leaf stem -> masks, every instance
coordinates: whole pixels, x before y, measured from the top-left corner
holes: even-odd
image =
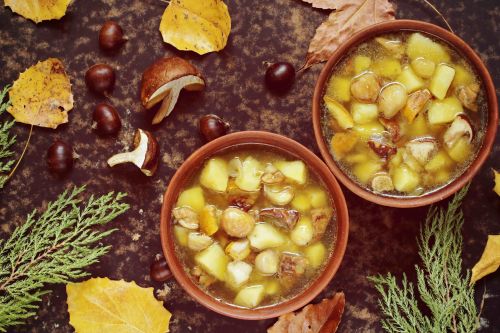
[[[432,3],[427,0],[423,0],[432,10],[438,14],[445,23],[449,30],[453,33],[454,33],[454,31],[444,16]]]
[[[26,142],[21,155],[16,164],[9,174],[7,178],[7,180],[11,178],[17,169],[23,159],[29,145],[32,134],[33,129],[33,125],[31,125],[28,138]]]

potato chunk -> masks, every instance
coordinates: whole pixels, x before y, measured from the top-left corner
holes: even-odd
[[[283,234],[270,224],[266,223],[259,223],[255,225],[253,230],[248,237],[249,240],[252,247],[260,251],[270,248],[278,247],[282,245],[286,242],[286,238]]]
[[[429,89],[433,95],[437,98],[442,100],[446,97],[448,90],[454,78],[455,74],[455,69],[445,64],[439,64],[430,82]]]
[[[261,185],[261,178],[264,172],[264,168],[258,160],[251,156],[247,156],[243,162],[241,168],[239,175],[236,177],[235,182],[236,186],[242,190],[250,192],[259,190]]]
[[[173,231],[174,231],[174,235],[179,245],[186,246],[187,246],[188,242],[188,236],[191,231],[191,230],[188,229],[178,225],[175,225]]]
[[[351,111],[353,119],[356,124],[366,124],[371,122],[377,119],[378,115],[378,108],[376,104],[369,104],[353,102],[351,106]]]
[[[321,242],[317,242],[305,248],[304,253],[309,262],[309,263],[313,268],[317,268],[321,266],[323,263],[326,256],[326,249],[323,243]]]
[[[236,261],[228,263],[226,271],[227,271],[226,276],[226,282],[233,287],[236,288],[240,287],[248,281],[252,272],[253,268],[251,265],[243,261]]]
[[[328,206],[329,202],[328,194],[321,188],[317,186],[313,186],[315,187],[310,187],[306,189],[306,192],[309,198],[312,207],[315,208],[323,208]]]
[[[417,76],[411,68],[411,67],[408,66],[403,69],[401,73],[396,79],[397,82],[399,82],[405,86],[409,94],[424,87],[425,84],[423,80]]]
[[[460,163],[466,161],[471,156],[472,152],[472,147],[470,142],[469,144],[469,139],[466,137],[460,137],[452,147],[447,150],[450,157],[456,162]]]
[[[307,168],[304,162],[300,160],[294,161],[278,161],[274,163],[275,167],[283,173],[285,177],[301,185],[306,183],[307,179]]]
[[[394,187],[395,187],[397,191],[401,192],[410,193],[416,189],[419,184],[420,180],[418,173],[417,173],[404,164],[402,164],[394,170],[392,178],[393,178]]]
[[[343,105],[325,95],[324,100],[325,104],[328,110],[330,115],[336,120],[339,126],[343,129],[348,129],[353,127],[354,123],[351,115],[348,111]]]
[[[411,60],[421,57],[432,61],[437,64],[444,62],[450,62],[451,59],[449,54],[446,50],[445,47],[420,33],[414,33],[408,38],[406,52]]]
[[[437,100],[432,102],[429,108],[428,113],[428,122],[432,125],[451,123],[455,118],[458,114],[463,113],[463,108],[461,102],[454,96],[443,99],[441,102]]]
[[[382,58],[382,59],[374,61],[371,67],[374,73],[381,77],[384,77],[392,80],[396,78],[400,74],[402,69],[401,64],[399,60],[394,58]]]
[[[205,165],[200,175],[200,184],[207,188],[218,192],[222,192],[226,191],[227,186],[229,177],[227,165],[226,161],[221,158],[211,158]]]
[[[229,259],[224,252],[222,248],[219,244],[215,243],[204,250],[195,255],[195,261],[204,271],[221,281],[225,280],[227,266]]]
[[[368,69],[370,66],[372,62],[370,57],[361,55],[358,55],[354,57],[353,62],[354,70],[355,74],[359,74]],[[350,86],[350,81],[349,84]]]
[[[350,131],[348,132],[339,132],[334,134],[331,140],[331,148],[336,158],[341,159],[354,148],[358,140],[356,133]]]
[[[248,286],[240,290],[234,299],[234,303],[237,305],[248,308],[254,308],[258,306],[262,301],[265,295],[265,289],[264,285],[251,285],[253,286]]]
[[[304,246],[308,244],[312,240],[314,231],[311,219],[306,216],[302,216],[297,223],[292,231],[291,230],[290,236],[291,240],[296,244],[300,246]]]
[[[425,170],[429,172],[438,172],[438,171],[443,169],[447,169],[453,166],[453,162],[446,152],[442,150],[441,150],[436,153],[436,155],[424,166]]]
[[[184,206],[189,207],[198,213],[202,213],[201,212],[205,206],[205,200],[202,187],[197,186],[185,190],[180,194],[176,206],[178,207],[182,207]]]
[[[300,212],[305,212],[311,209],[311,203],[309,197],[304,193],[298,193],[294,198],[291,203],[292,207]]]
[[[382,124],[378,121],[374,121],[369,123],[361,125],[357,125],[353,127],[353,131],[357,134],[358,138],[364,141],[368,141],[368,139],[374,135],[382,134],[385,130],[385,129]]]
[[[234,241],[230,242],[227,246],[225,250],[226,254],[227,254],[232,258],[235,260],[243,260],[249,255],[251,251],[250,248],[250,244],[248,240],[246,239],[241,239],[243,240]]]
[[[411,62],[411,66],[414,72],[419,76],[425,79],[431,78],[435,70],[436,65],[433,61],[420,57],[418,58],[414,59]]]
[[[382,167],[381,163],[372,160],[368,160],[368,161],[355,165],[353,169],[353,173],[356,177],[361,183],[366,184],[372,179],[374,175],[382,169]]]
[[[325,94],[331,98],[340,102],[349,102],[351,98],[350,87],[351,79],[347,77],[338,76],[334,76],[328,81],[327,89]]]

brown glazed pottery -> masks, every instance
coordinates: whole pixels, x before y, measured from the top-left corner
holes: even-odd
[[[249,320],[258,320],[276,317],[298,309],[307,304],[324,289],[333,277],[340,265],[346,248],[348,235],[348,213],[345,199],[340,186],[326,165],[315,155],[305,147],[295,141],[280,135],[261,131],[244,131],[226,135],[208,143],[196,151],[185,161],[172,178],[163,199],[160,228],[162,249],[173,275],[186,292],[201,304],[214,311],[230,317]],[[279,304],[253,309],[247,309],[225,303],[217,300],[198,287],[190,278],[183,267],[175,252],[173,230],[173,221],[171,217],[171,212],[178,198],[179,193],[208,158],[219,152],[235,146],[246,147],[271,148],[286,155],[303,160],[311,171],[315,173],[329,191],[336,214],[336,243],[331,256],[322,273],[311,285],[296,296]]]
[[[486,67],[478,55],[464,41],[454,34],[444,29],[432,24],[420,21],[408,20],[397,20],[373,25],[357,33],[339,47],[327,62],[320,75],[314,91],[312,113],[313,123],[316,140],[323,158],[336,177],[350,190],[362,198],[380,205],[402,208],[418,207],[428,205],[444,199],[455,193],[473,178],[487,158],[492,148],[494,142],[498,124],[498,107],[494,84]],[[402,196],[392,196],[374,193],[362,187],[341,170],[333,158],[329,150],[328,145],[321,128],[322,102],[325,86],[334,68],[352,48],[380,34],[392,33],[400,31],[418,31],[430,34],[447,43],[460,52],[465,58],[469,60],[481,79],[485,90],[488,107],[488,116],[486,124],[484,139],[475,159],[462,175],[447,185],[432,192],[417,196],[406,197]]]

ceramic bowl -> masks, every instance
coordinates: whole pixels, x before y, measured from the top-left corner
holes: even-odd
[[[308,303],[324,289],[333,277],[338,269],[344,255],[348,236],[348,212],[344,196],[339,185],[326,165],[308,149],[297,142],[283,136],[271,133],[259,131],[246,131],[226,135],[208,143],[196,151],[185,161],[172,178],[164,196],[161,214],[161,223],[160,227],[162,250],[174,277],[187,293],[200,303],[210,309],[221,314],[239,319],[256,320],[277,317],[283,314],[299,309]],[[281,153],[303,160],[312,172],[315,173],[329,191],[336,214],[336,242],[333,248],[333,252],[323,271],[318,278],[299,294],[288,300],[278,304],[254,309],[246,309],[219,301],[198,287],[191,279],[185,271],[176,253],[174,243],[172,212],[180,192],[189,181],[203,165],[204,161],[216,154],[229,148],[238,146],[268,149],[273,149]]]

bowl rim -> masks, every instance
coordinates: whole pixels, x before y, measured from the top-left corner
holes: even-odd
[[[425,206],[447,198],[456,192],[472,179],[486,160],[493,146],[496,134],[498,122],[498,105],[494,83],[485,65],[480,58],[470,46],[458,36],[438,26],[427,22],[414,20],[394,20],[373,25],[366,28],[355,34],[342,44],[329,59],[319,75],[315,88],[312,103],[312,109],[313,127],[317,145],[324,160],[337,179],[352,192],[364,199],[380,205],[399,208],[409,208]],[[330,153],[328,146],[321,129],[321,100],[325,85],[335,65],[342,60],[346,53],[359,44],[378,35],[397,31],[416,31],[432,35],[456,48],[473,66],[482,80],[486,94],[488,107],[488,117],[482,144],[475,158],[466,170],[456,179],[439,189],[417,197],[393,197],[376,194],[363,188],[343,172],[337,164]]]
[[[246,320],[259,320],[277,317],[283,314],[297,310],[312,301],[329,283],[339,268],[346,250],[348,236],[349,222],[347,205],[341,188],[331,172],[321,159],[304,146],[296,141],[278,134],[262,131],[243,131],[226,135],[208,143],[191,154],[172,177],[164,195],[161,213],[160,234],[163,253],[174,277],[186,292],[197,301],[209,309],[226,316]],[[297,157],[304,161],[310,170],[315,173],[329,191],[336,211],[337,232],[336,243],[330,258],[323,271],[310,286],[294,297],[284,302],[273,305],[255,309],[240,308],[217,300],[201,289],[192,281],[184,270],[175,252],[172,231],[171,212],[181,190],[206,159],[224,150],[239,145],[266,145],[286,154]]]

